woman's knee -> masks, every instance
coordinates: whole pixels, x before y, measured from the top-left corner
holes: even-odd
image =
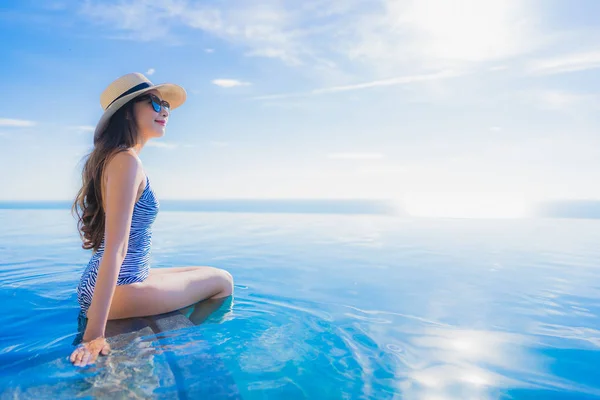
[[[228,296],[232,294],[233,292],[233,282],[234,284],[233,276],[227,271],[222,269],[220,270],[223,275],[223,281],[224,279],[223,285],[224,287],[223,292]]]
[[[233,278],[231,274],[226,270],[215,267],[209,266],[204,267],[199,267],[198,271],[205,277],[208,270],[215,289],[219,291],[210,297],[215,298],[227,297],[233,294]]]
[[[221,290],[218,297],[223,297],[230,296],[233,292],[233,278],[231,274],[227,271],[223,269],[218,268],[214,268],[219,278],[219,282],[221,287]]]

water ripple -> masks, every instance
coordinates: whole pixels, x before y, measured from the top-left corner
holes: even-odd
[[[76,369],[66,360],[76,331],[77,302],[74,288],[90,254],[81,250],[72,220],[63,212],[0,212],[0,300],[4,312],[0,314],[0,398],[149,397],[172,397],[179,393],[194,393],[201,387],[223,387],[222,399],[240,394],[245,400],[263,398],[439,399],[552,398],[589,398],[600,395],[596,369],[600,362],[600,313],[599,222],[582,224],[575,221],[483,221],[413,220],[237,214],[162,213],[155,227],[153,262],[154,266],[213,265],[231,270],[236,280],[234,303],[215,312],[201,325],[157,335],[150,331],[115,343],[114,352],[90,369]],[[175,361],[182,365],[178,371],[168,366]],[[216,385],[209,383],[218,378],[227,379]]]

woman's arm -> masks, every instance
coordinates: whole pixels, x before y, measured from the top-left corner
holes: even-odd
[[[107,179],[104,195],[105,213],[105,248],[99,265],[99,269],[91,304],[87,312],[88,322],[83,338],[84,342],[104,336],[106,324],[121,265],[127,253],[131,221],[139,184],[142,178],[137,176],[141,173],[137,157],[128,151],[118,153],[108,163],[105,172]]]

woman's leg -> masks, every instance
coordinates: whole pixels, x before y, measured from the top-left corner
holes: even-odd
[[[172,267],[154,268],[150,268],[150,275],[153,275],[169,273],[176,273],[196,270],[199,269],[205,268],[207,267],[191,266],[189,267]]]
[[[109,313],[109,319],[117,319],[155,315],[180,309],[206,299],[216,299],[230,296],[233,292],[233,279],[227,271],[211,267],[196,267],[184,271],[169,273],[152,274],[143,282],[126,285],[121,285],[116,287]]]
[[[220,308],[227,301],[231,302],[230,297],[222,297],[220,298],[206,299],[190,305],[179,310],[185,315],[188,315],[189,319],[196,325],[199,325],[207,319],[212,314]],[[205,267],[192,266],[188,267],[173,267],[151,268],[150,271],[150,275],[158,275],[170,273],[177,273],[196,270]],[[230,303],[228,307],[232,307]]]
[[[223,309],[219,314],[227,315],[231,310],[233,305],[232,301],[232,297],[221,297],[223,298],[209,299],[205,300],[191,306],[193,308],[190,314],[188,308],[189,317],[190,321],[196,325],[199,325],[205,321],[208,317],[213,315],[218,310]]]

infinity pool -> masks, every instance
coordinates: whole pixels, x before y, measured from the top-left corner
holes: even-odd
[[[211,265],[231,271],[236,283],[234,295],[201,324],[160,334],[143,335],[126,343],[93,366],[81,370],[67,362],[77,330],[76,284],[91,254],[81,249],[74,221],[67,210],[0,210],[0,398],[194,398],[200,389],[216,398],[284,399],[600,399],[600,221],[560,219],[496,220],[413,219],[371,215],[213,213],[161,211],[154,227],[152,264],[156,267]],[[230,389],[218,387],[226,376]],[[183,366],[174,372],[173,361]]]

